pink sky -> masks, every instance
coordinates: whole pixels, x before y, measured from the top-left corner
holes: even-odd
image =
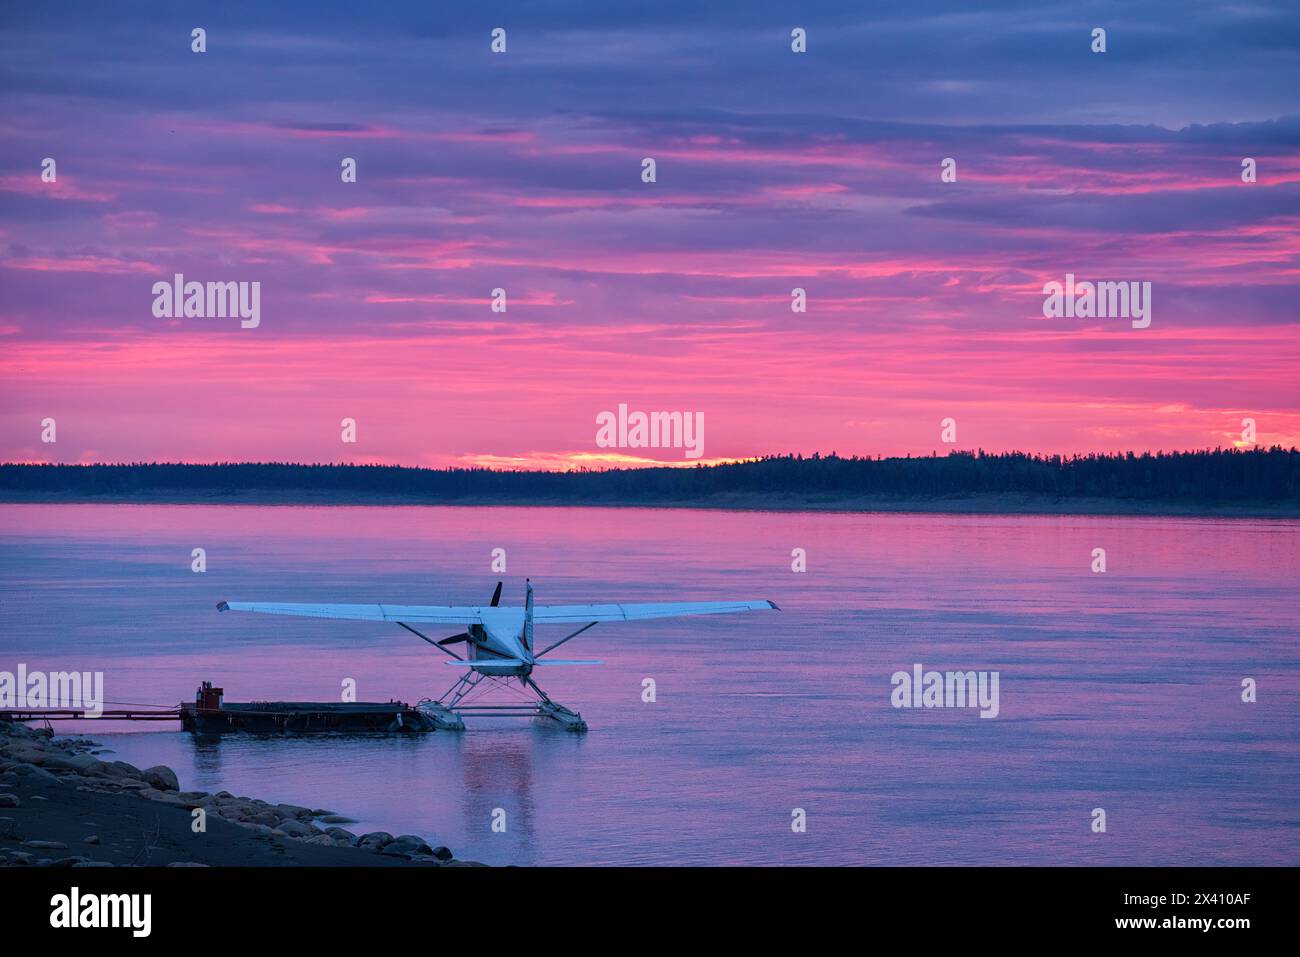
[[[940,420],[957,420],[957,447],[1056,453],[1203,448],[1239,443],[1243,418],[1254,418],[1260,444],[1299,445],[1300,121],[1244,115],[1246,100],[1210,90],[1194,109],[1169,91],[1151,93],[1148,119],[1116,115],[1091,100],[1051,123],[1032,101],[1005,102],[1006,116],[955,115],[919,95],[904,117],[876,118],[839,87],[803,116],[763,107],[785,93],[718,89],[729,111],[687,110],[651,57],[638,67],[659,78],[646,104],[618,111],[597,87],[552,83],[563,66],[514,61],[552,107],[535,111],[517,82],[483,92],[488,102],[319,89],[343,53],[286,38],[285,71],[270,98],[267,76],[178,54],[159,66],[166,78],[96,102],[91,65],[73,71],[74,92],[24,87],[5,100],[0,171],[0,459],[13,461],[272,460],[557,468],[684,461],[680,450],[598,449],[595,416],[619,406],[703,414],[706,461],[785,452],[888,455],[941,453]],[[1043,319],[1042,285],[1066,277],[1152,283],[1153,323],[1139,331],[1123,319]],[[154,319],[152,284],[180,272],[189,280],[261,282],[261,326],[247,330],[231,319]],[[269,40],[236,33],[224,56],[260,64]],[[385,63],[383,48],[358,37],[353,53]],[[490,68],[464,55],[477,96]],[[340,182],[343,156],[358,159],[358,183]],[[160,39],[151,34],[106,57],[128,57]],[[958,182],[940,182],[942,157],[958,159]],[[808,313],[791,313],[791,288],[807,289]],[[588,68],[622,78],[625,65],[612,57]],[[1241,182],[1241,157],[1257,159],[1258,183]],[[57,157],[58,182],[41,181],[40,159]],[[657,159],[658,182],[640,182],[642,157]],[[495,287],[507,289],[508,313],[490,311]],[[42,419],[56,419],[58,443],[42,443]],[[357,420],[357,443],[341,442],[342,419]],[[1201,125],[1166,119],[1176,103]],[[19,72],[38,68],[12,45]]]

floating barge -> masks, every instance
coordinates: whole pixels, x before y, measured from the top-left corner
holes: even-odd
[[[184,730],[197,733],[248,732],[312,733],[327,732],[430,732],[436,730],[436,723],[430,716],[400,701],[343,703],[270,701],[239,703],[224,703],[224,691],[205,680],[198,688],[194,702],[182,703],[178,712]]]
[[[552,718],[570,730],[586,731],[586,725],[577,714],[551,702],[525,709],[511,705],[474,705],[452,711],[436,702],[426,700],[414,707],[401,701],[348,703],[272,701],[225,703],[223,690],[204,680],[196,691],[195,700],[167,708],[156,706],[135,706],[125,709],[92,711],[83,707],[39,707],[0,709],[0,721],[26,722],[78,720],[179,721],[185,731],[197,733],[248,732],[277,733],[369,732],[392,733],[425,733],[437,730],[465,731],[462,713],[502,716],[522,715]]]

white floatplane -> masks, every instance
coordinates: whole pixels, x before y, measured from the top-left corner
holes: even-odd
[[[773,601],[760,600],[535,606],[531,583],[527,583],[524,606],[499,606],[503,583],[498,582],[489,606],[439,606],[371,604],[315,604],[221,601],[217,606],[219,611],[240,611],[319,618],[396,623],[454,659],[446,664],[466,670],[459,680],[440,698],[423,700],[418,706],[441,730],[464,730],[463,715],[545,717],[573,731],[588,730],[580,715],[551,700],[531,677],[534,668],[544,666],[601,664],[601,661],[546,658],[551,652],[599,623],[779,609]],[[476,704],[464,700],[483,683],[509,687],[513,681],[525,692],[526,704]],[[580,628],[539,651],[535,651],[534,632],[536,624],[586,623]],[[456,624],[465,626],[464,632],[439,640],[431,639],[413,626],[431,624]],[[448,647],[464,644],[465,658]]]

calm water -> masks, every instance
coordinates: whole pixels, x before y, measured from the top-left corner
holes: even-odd
[[[150,725],[79,724],[135,765],[170,764],[185,786],[332,808],[360,820],[352,829],[419,833],[487,863],[1300,864],[1300,652],[1295,621],[1300,522],[1198,519],[834,514],[595,509],[0,506],[0,668],[104,670],[109,701],[169,704],[191,697],[200,678],[225,686],[228,699],[337,699],[342,679],[355,678],[361,700],[437,696],[458,674],[436,652],[395,626],[215,613],[218,599],[485,603],[498,576],[506,578],[505,602],[521,602],[523,576],[532,577],[541,603],[771,597],[785,610],[724,618],[601,625],[565,646],[565,656],[604,658],[605,666],[538,671],[551,697],[581,711],[592,731],[581,737],[524,722],[479,723],[462,735],[285,739],[236,736],[205,743]],[[1000,670],[1000,717],[988,721],[972,710],[894,710],[889,676],[918,662],[942,670]],[[510,575],[491,574],[490,551],[506,548]],[[1242,677],[1259,681],[1258,703],[1240,702]],[[1089,833],[1092,808],[1106,808],[1108,833]],[[1107,549],[1107,574],[1089,572],[1094,547]],[[190,572],[192,548],[207,549],[207,573]],[[790,571],[792,548],[808,550],[807,573]],[[791,833],[794,807],[807,810],[808,833]],[[506,809],[507,833],[490,832],[492,809]],[[657,702],[641,702],[642,678],[656,679]]]

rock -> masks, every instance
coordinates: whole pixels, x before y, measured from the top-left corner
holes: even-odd
[[[96,835],[90,835],[83,839],[83,843],[90,845],[97,845],[101,843],[100,838]]]
[[[30,763],[23,763],[15,766],[14,771],[24,777],[39,782],[55,783],[59,780],[57,776],[52,773]]]
[[[275,811],[265,810],[257,813],[251,819],[252,822],[273,828],[279,825],[281,818]]]
[[[208,867],[209,865],[203,863],[190,861],[185,861],[172,862],[166,865],[168,867]]]
[[[19,776],[15,772],[8,771],[0,774],[0,787],[16,786],[19,780]]]
[[[85,860],[72,865],[74,867],[114,867],[115,865],[111,862],[103,861]]]
[[[26,745],[21,745],[17,747],[8,748],[6,753],[9,760],[17,764],[43,765],[47,756],[43,749]]]
[[[175,772],[165,766],[159,765],[143,770],[142,775],[143,779],[149,782],[153,787],[166,791],[179,791],[179,782]]]
[[[448,848],[440,845],[432,848],[431,852],[434,857],[441,861],[448,861],[453,859],[454,855],[452,851]]]
[[[433,851],[424,840],[418,836],[409,834],[399,836],[381,848],[381,853],[389,855],[411,857],[417,855],[430,855]]]
[[[304,843],[323,846],[343,847],[350,846],[350,842],[344,839],[339,839],[327,834],[318,834],[305,839]]]
[[[328,824],[336,824],[357,823],[357,820],[337,813],[329,813],[319,816],[321,822]]]
[[[23,846],[35,849],[67,849],[68,845],[62,842],[41,840],[23,841]]]
[[[354,844],[359,840],[357,836],[351,832],[341,827],[330,827],[325,829],[326,834],[338,840],[342,840],[346,841],[350,844]]]
[[[379,849],[385,845],[391,843],[394,839],[392,835],[387,832],[370,832],[363,835],[358,839],[357,846],[366,848]]]
[[[283,816],[301,820],[305,819],[309,820],[313,817],[313,813],[309,808],[288,804],[277,804],[274,809]]]
[[[93,757],[86,755],[51,755],[45,758],[43,765],[47,770],[66,770],[83,775],[91,773],[91,768],[104,763]]]
[[[21,802],[15,794],[9,793],[0,793],[0,808],[16,808],[21,807]]]
[[[296,820],[285,820],[272,830],[291,837],[300,838],[311,837],[314,833],[310,827]]]
[[[94,763],[90,765],[85,773],[89,775],[107,778],[122,782],[131,781],[140,781],[143,773],[133,765],[122,761],[105,762],[94,759]]]
[[[62,858],[56,859],[51,862],[49,866],[54,867],[72,867],[79,863],[86,861],[90,859],[80,856],[70,856]]]
[[[6,817],[0,817],[0,840],[20,840],[20,833],[17,822],[14,818]]]
[[[33,859],[33,855],[27,852],[18,851],[14,851],[9,853],[12,863],[19,865],[30,865]]]
[[[414,845],[423,852],[430,852],[431,848],[423,838],[417,835],[406,834],[395,837],[395,842],[410,844]]]

